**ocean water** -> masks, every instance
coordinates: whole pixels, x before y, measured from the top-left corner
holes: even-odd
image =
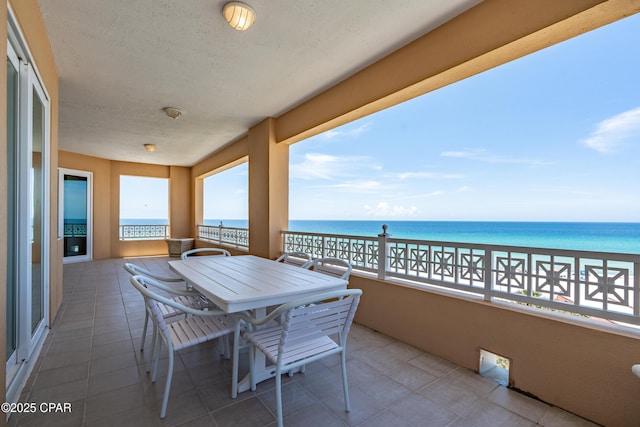
[[[562,249],[628,253],[640,253],[640,223],[597,223],[575,222],[502,222],[472,221],[387,221],[387,232],[397,238],[454,242],[477,243]],[[350,234],[366,236],[374,236],[382,232],[382,222],[376,221],[290,221],[290,231],[313,231],[340,234]]]
[[[578,222],[508,222],[474,221],[353,221],[328,220],[289,220],[289,230],[294,231],[365,236],[376,236],[382,232],[382,224],[388,224],[387,232],[396,238],[453,242],[497,244],[502,245],[608,252],[640,254],[640,223]],[[244,228],[248,226],[248,220],[218,219],[209,219],[204,221],[206,225],[220,225],[221,220],[224,226]],[[135,220],[135,223],[156,224],[166,224],[167,220]]]

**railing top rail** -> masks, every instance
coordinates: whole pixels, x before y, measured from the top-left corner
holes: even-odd
[[[342,234],[324,233],[314,232],[292,231],[284,230],[280,232],[282,234],[303,235],[307,236],[330,237],[335,237],[353,239],[372,240],[376,240],[379,238],[376,236],[368,236],[354,235]]]
[[[640,254],[592,251],[567,249],[544,248],[524,246],[515,246],[491,244],[443,241],[394,238],[387,238],[388,243],[402,243],[419,245],[424,246],[445,246],[456,247],[468,249],[481,249],[494,252],[523,252],[525,253],[534,252],[538,254],[545,254],[557,256],[578,257],[583,258],[604,259],[615,258],[616,260],[635,261],[640,260]]]
[[[240,230],[245,231],[249,229],[245,227],[234,227],[215,225],[204,225],[200,224],[202,225],[198,225],[198,227],[202,227],[218,229],[223,228],[221,229]]]

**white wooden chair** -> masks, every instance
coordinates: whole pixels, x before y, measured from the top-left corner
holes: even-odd
[[[229,315],[224,312],[212,310],[207,311],[194,309],[183,305],[174,300],[162,296],[148,289],[148,285],[158,287],[158,283],[153,279],[139,275],[130,278],[132,284],[143,296],[154,323],[154,336],[159,335],[161,339],[154,345],[152,356],[152,382],[156,381],[161,347],[159,342],[163,341],[168,350],[169,358],[168,372],[162,404],[160,418],[165,418],[172,379],[174,362],[174,353],[179,350],[222,337],[226,337],[234,331],[235,321],[235,316]],[[160,303],[190,315],[171,323],[167,323],[160,309]]]
[[[194,290],[179,290],[170,286],[170,284],[185,283],[182,279],[174,277],[166,277],[160,276],[133,263],[125,263],[123,268],[133,276],[140,275],[152,278],[155,281],[148,283],[154,286],[170,295],[172,300],[184,306],[199,310],[207,308],[214,309],[218,309],[215,305],[200,293]],[[164,319],[169,319],[176,316],[184,315],[184,312],[174,307],[159,303],[158,307]],[[140,348],[140,351],[144,351],[144,347],[150,314],[149,310],[145,307],[145,318]]]
[[[206,247],[204,248],[199,248],[193,249],[186,251],[181,254],[181,260],[186,260],[190,256],[202,255],[203,256],[231,256],[230,252],[224,249],[220,248],[212,248]],[[194,288],[186,281],[186,290],[191,290]]]
[[[277,414],[279,427],[283,426],[282,406],[281,375],[306,364],[336,353],[341,355],[342,377],[346,412],[350,412],[346,367],[346,356],[345,351],[347,336],[357,308],[362,290],[354,289],[319,294],[282,305],[262,319],[255,319],[244,313],[238,315],[234,336],[232,383],[232,398],[237,397],[238,375],[238,361],[241,344],[240,332],[243,324],[248,325],[243,337],[250,349],[250,376],[251,390],[256,390],[256,382],[253,374],[254,368],[255,348],[263,352],[268,360],[275,365]],[[270,322],[284,314],[282,324],[269,326]],[[338,336],[337,343],[331,336]]]
[[[288,252],[290,253],[285,253],[279,257],[274,261],[281,262],[285,264],[289,264],[297,266],[303,266],[312,259],[310,255],[306,253],[302,252]]]
[[[206,247],[208,248],[200,248],[192,249],[181,253],[181,259],[184,260],[188,258],[188,257],[192,255],[215,256],[231,256],[230,252],[224,249],[220,248],[212,248]]]
[[[352,269],[351,263],[341,259],[328,257],[324,258],[315,259],[306,263],[301,267],[308,269],[313,270],[318,272],[347,280],[350,276]]]

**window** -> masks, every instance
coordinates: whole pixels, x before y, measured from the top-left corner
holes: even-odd
[[[120,240],[163,239],[169,237],[169,179],[131,176],[122,175],[120,179]]]
[[[248,228],[248,163],[244,163],[208,177],[203,180],[203,215],[204,225],[223,225],[229,227]]]

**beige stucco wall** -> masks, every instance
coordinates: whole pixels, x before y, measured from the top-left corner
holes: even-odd
[[[353,275],[350,280],[350,287],[363,289],[363,294],[355,321],[473,370],[478,370],[480,348],[510,358],[510,376],[514,387],[569,411],[607,426],[634,427],[640,424],[640,382],[631,372],[631,366],[640,360],[640,335],[619,329],[616,333],[603,322],[582,323],[567,316],[545,314],[535,310],[513,309],[500,305],[427,291]]]
[[[59,167],[91,172],[93,173],[93,259],[100,259],[116,257],[152,255],[168,255],[168,246],[164,240],[137,241],[119,241],[120,175],[138,176],[169,179],[169,190],[170,222],[173,237],[191,237],[192,200],[191,195],[191,168],[162,166],[129,162],[112,161],[70,152],[59,151]]]
[[[192,228],[193,230],[193,208],[191,186],[191,168],[172,166],[169,171],[169,193],[170,203],[169,220],[171,237],[175,238],[188,237],[193,237]]]
[[[109,226],[111,199],[110,181],[111,167],[111,161],[64,151],[59,151],[58,162],[59,168],[64,168],[82,171],[91,172],[93,176],[93,207],[92,211],[93,217],[93,240],[92,251],[94,259],[103,259],[111,257],[111,231]]]

